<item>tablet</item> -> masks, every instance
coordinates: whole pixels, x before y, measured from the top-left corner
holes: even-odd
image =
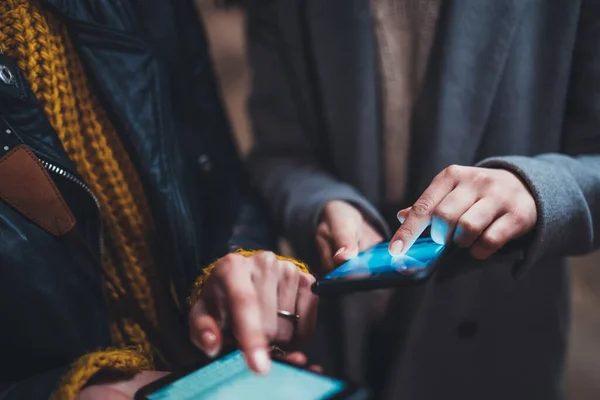
[[[237,399],[254,400],[282,400],[353,399],[360,400],[368,398],[368,393],[365,389],[341,379],[315,373],[281,361],[273,361],[269,374],[265,376],[256,375],[248,369],[242,354],[238,349],[226,355],[203,367],[179,376],[171,375],[156,381],[141,389],[136,393],[135,400],[190,400],[194,399],[213,400]]]

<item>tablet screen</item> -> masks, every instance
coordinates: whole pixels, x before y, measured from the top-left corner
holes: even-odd
[[[415,274],[426,270],[429,265],[442,253],[444,246],[435,242],[429,238],[419,238],[404,256],[392,257],[388,251],[388,243],[382,243],[364,251],[325,276],[322,280],[348,280],[363,279],[375,277],[380,278],[392,277],[399,274]]]
[[[223,399],[272,400],[279,399],[296,400],[325,399],[341,392],[346,388],[346,383],[342,381],[307,371],[274,361],[269,374],[265,376],[257,376],[247,368],[241,352],[236,351],[162,388],[147,396],[151,400],[170,400],[174,399],[183,400],[201,399],[212,400]]]

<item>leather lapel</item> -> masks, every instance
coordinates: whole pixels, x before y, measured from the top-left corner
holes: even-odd
[[[437,33],[424,86],[416,108],[413,128],[413,146],[411,154],[411,193],[419,194],[424,190],[434,176],[450,164],[472,165],[492,107],[494,97],[501,78],[521,12],[530,0],[446,0],[443,4]]]
[[[376,201],[379,189],[378,180],[372,178],[379,175],[379,141],[373,139],[378,136],[379,124],[377,76],[375,42],[371,20],[369,0],[305,0],[309,39],[315,61],[315,73],[320,92],[326,127],[337,172],[341,179],[359,188],[371,201]]]

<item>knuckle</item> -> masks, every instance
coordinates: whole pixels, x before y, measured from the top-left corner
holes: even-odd
[[[416,233],[416,231],[413,227],[405,225],[400,226],[402,227],[398,230],[398,233],[394,239],[396,240],[399,239],[403,240],[404,239],[410,237],[414,237]]]
[[[328,224],[324,222],[322,222],[318,224],[317,231],[316,230],[317,235],[321,235],[325,236],[328,235],[328,230],[329,232],[328,225]]]
[[[422,217],[427,215],[431,212],[434,203],[433,199],[429,196],[424,195],[416,201],[412,208],[411,212],[418,217]]]
[[[230,267],[236,265],[237,265],[242,261],[244,260],[244,256],[234,253],[229,253],[219,260],[217,264],[219,268]]]
[[[211,279],[213,275],[226,286],[235,286],[235,282],[240,274],[246,274],[251,273],[251,269],[247,268],[249,266],[246,264],[247,258],[239,254],[232,253],[225,256],[216,263]]]
[[[261,265],[267,264],[268,265],[273,263],[277,260],[276,256],[273,252],[269,251],[262,251],[253,256],[254,257],[259,261],[261,262]]]
[[[221,258],[220,264],[235,264],[239,262],[244,257],[239,254],[234,253],[230,253]]]
[[[456,164],[452,164],[443,170],[443,174],[447,177],[452,179],[456,179],[460,176],[464,169],[465,168],[461,166]]]
[[[220,280],[223,280],[228,277],[231,272],[235,267],[236,263],[227,262],[223,259],[224,262],[216,264],[214,270],[209,279],[213,277]]]
[[[528,219],[526,214],[522,209],[518,208],[510,212],[510,216],[513,223],[519,227],[523,227],[527,225],[528,223]]]
[[[485,248],[490,249],[498,249],[503,245],[503,241],[501,233],[491,233],[487,232],[483,235],[482,240],[485,247]]]
[[[316,278],[312,275],[311,274],[302,272],[303,273],[299,273],[299,287],[302,288],[310,288],[316,282]]]
[[[299,272],[295,265],[292,262],[288,261],[282,261],[279,263],[279,267],[282,279],[285,281],[290,282],[296,281],[298,278]]]
[[[494,181],[491,175],[486,171],[479,170],[474,176],[472,180],[472,182],[476,187],[481,188],[488,188],[492,186]]]
[[[478,234],[480,233],[480,227],[476,222],[469,218],[461,218],[458,222],[458,226],[461,231],[471,235]]]
[[[219,274],[227,274],[229,271],[243,263],[244,259],[242,255],[234,253],[229,253],[220,259],[215,267],[215,273]]]
[[[214,269],[212,273],[209,277],[208,280],[217,280],[221,281],[225,279],[229,273],[230,269],[230,264],[217,264]]]
[[[271,252],[265,251],[252,256],[252,258],[255,262],[253,263],[253,267],[255,272],[261,275],[266,275],[273,272],[274,268],[274,264],[277,260],[275,255]]]
[[[446,207],[441,207],[439,206],[434,210],[433,215],[437,218],[447,222],[450,222],[455,219],[455,213],[451,210]]]

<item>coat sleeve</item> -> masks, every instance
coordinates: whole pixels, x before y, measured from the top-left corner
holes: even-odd
[[[280,19],[280,9],[291,6],[291,2],[247,1],[246,5],[249,54],[253,73],[249,107],[254,133],[254,147],[249,159],[249,164],[253,182],[268,203],[277,221],[281,223],[284,232],[302,257],[314,253],[315,233],[319,217],[325,204],[333,200],[342,200],[353,204],[383,233],[387,234],[387,227],[376,208],[354,188],[344,183],[328,172],[323,159],[319,154],[319,144],[311,140],[322,132],[311,132],[302,113],[302,108],[309,100],[303,99],[295,88],[298,84],[297,69],[292,68],[288,52],[301,47],[303,43],[283,43],[280,31],[280,25],[287,22]]]
[[[600,248],[600,3],[593,0],[582,2],[579,30],[577,35],[567,107],[564,125],[564,154],[543,154],[533,157],[512,156],[492,158],[482,161],[478,166],[505,168],[519,175],[528,185],[535,198],[538,210],[538,221],[533,241],[527,250],[525,266],[546,257],[563,257],[584,254]]]

